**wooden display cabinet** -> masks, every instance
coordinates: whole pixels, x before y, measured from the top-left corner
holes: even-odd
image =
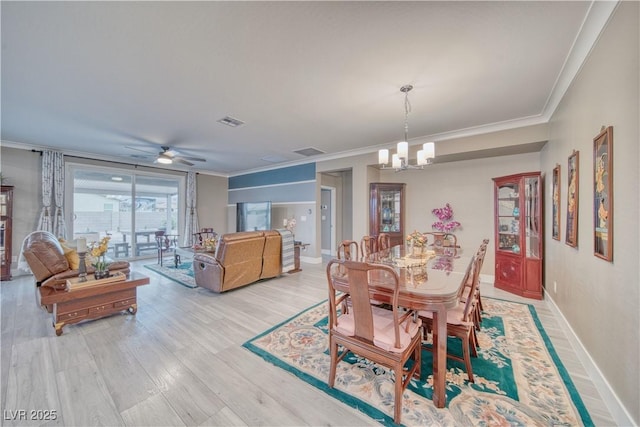
[[[494,178],[495,198],[495,287],[528,298],[542,299],[543,295],[542,271],[543,265],[543,218],[542,199],[543,181],[540,171]]]
[[[405,183],[370,183],[370,189],[369,234],[376,237],[381,233],[389,234],[391,246],[404,243],[404,223]]]
[[[4,281],[11,280],[12,246],[12,220],[13,198],[13,186],[7,186],[1,185],[0,206],[0,251],[1,273],[1,280]]]

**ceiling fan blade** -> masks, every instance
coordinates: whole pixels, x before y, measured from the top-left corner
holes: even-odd
[[[193,161],[206,162],[206,159],[197,157],[183,156],[178,156],[181,158],[185,160]]]
[[[183,164],[190,166],[193,166],[194,164],[180,157],[174,157],[172,160],[175,162]]]
[[[157,150],[151,147],[147,148],[141,148],[133,146],[125,146],[125,148],[129,149],[143,152],[152,154],[156,154],[157,152]]]

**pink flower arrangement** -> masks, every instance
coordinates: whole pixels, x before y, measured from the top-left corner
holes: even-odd
[[[433,223],[432,226],[433,229],[443,232],[451,232],[461,225],[458,221],[451,220],[453,216],[453,211],[448,202],[444,207],[440,208],[436,208],[432,210],[432,213],[440,220]]]
[[[449,257],[438,257],[432,266],[433,269],[445,271],[445,272],[449,273],[452,271],[453,267],[452,259]]]

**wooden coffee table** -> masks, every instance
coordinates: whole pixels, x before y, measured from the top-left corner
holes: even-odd
[[[96,283],[86,282],[81,286],[67,290],[58,290],[47,288],[41,288],[41,304],[46,305],[53,305],[53,326],[58,337],[62,334],[64,325],[77,323],[86,320],[99,318],[123,311],[127,311],[132,314],[137,313],[137,287],[151,283],[149,278],[138,273],[132,272],[123,280],[107,283],[96,281]]]

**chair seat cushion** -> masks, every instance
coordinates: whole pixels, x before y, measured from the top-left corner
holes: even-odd
[[[473,321],[463,321],[464,309],[464,304],[460,304],[452,309],[447,310],[447,323],[454,325],[461,325],[468,326],[473,325]],[[419,317],[429,319],[433,319],[433,312],[420,310],[418,313]]]
[[[374,328],[374,345],[386,351],[401,353],[410,345],[412,339],[419,330],[422,324],[420,319],[415,323],[411,317],[406,318],[400,325],[400,348],[395,347],[395,336],[393,318],[393,312],[379,307],[372,307]],[[335,331],[346,336],[354,336],[355,332],[354,315],[351,313],[339,315]]]

